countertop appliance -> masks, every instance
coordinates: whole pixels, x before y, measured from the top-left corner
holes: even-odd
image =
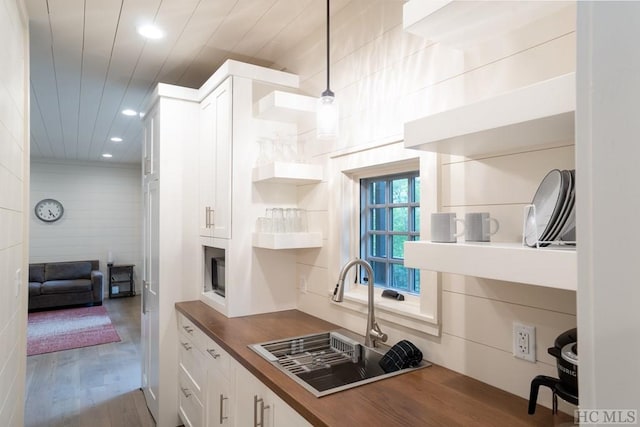
[[[223,297],[224,297],[226,292],[225,275],[225,257],[212,257],[211,260],[211,274],[212,288],[213,292]]]
[[[536,406],[539,387],[544,386],[548,387],[552,390],[553,396],[553,414],[557,413],[557,398],[558,396],[570,403],[578,405],[578,372],[577,329],[573,328],[562,333],[555,339],[553,347],[548,348],[548,353],[556,358],[559,379],[543,375],[539,375],[534,378],[531,383],[530,395],[528,411],[529,414],[534,414]]]

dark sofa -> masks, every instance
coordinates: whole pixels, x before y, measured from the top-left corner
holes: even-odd
[[[57,262],[33,264],[29,264],[29,298],[28,309],[32,310],[73,305],[102,305],[103,297],[103,275],[99,270],[99,261],[95,260],[85,261]]]

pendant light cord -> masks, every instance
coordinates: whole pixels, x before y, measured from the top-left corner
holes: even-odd
[[[330,0],[327,0],[326,15],[327,13],[326,24],[327,22],[326,31],[326,60],[327,64],[326,83],[327,81],[326,87],[326,91],[321,95],[326,96],[334,96],[333,92],[330,89]]]

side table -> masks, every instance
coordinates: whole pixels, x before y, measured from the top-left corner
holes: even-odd
[[[134,269],[133,271],[135,265],[131,264],[125,264],[121,265],[108,265],[108,276],[109,298],[115,298],[129,296],[135,296],[135,286],[133,277]]]

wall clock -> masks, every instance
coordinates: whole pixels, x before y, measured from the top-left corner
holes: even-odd
[[[37,218],[45,222],[54,222],[58,220],[63,216],[64,210],[63,205],[58,201],[54,199],[44,199],[35,204],[35,213]]]

